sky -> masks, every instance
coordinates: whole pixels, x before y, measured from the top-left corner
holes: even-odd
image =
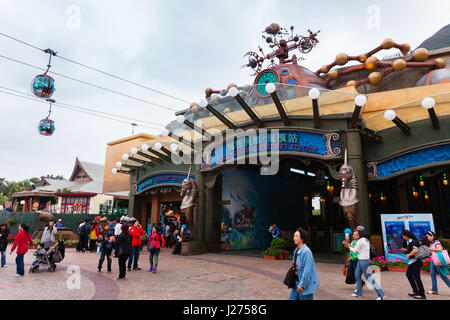
[[[107,0],[84,1],[44,0],[38,1],[0,0],[0,32],[44,49],[51,48],[63,57],[85,64],[190,102],[196,102],[203,98],[205,88],[224,89],[231,83],[239,85],[252,84],[254,80],[250,69],[239,69],[247,62],[243,55],[249,51],[257,51],[259,45],[270,52],[261,36],[266,26],[276,22],[287,29],[292,25],[299,35],[308,35],[307,29],[321,30],[318,36],[319,44],[307,55],[296,54],[307,59],[299,63],[313,71],[332,62],[338,53],[344,52],[350,55],[362,54],[376,47],[386,38],[391,38],[398,43],[409,43],[412,49],[449,23],[450,1],[358,1],[248,0],[186,0],[126,1]],[[132,131],[131,120],[123,123],[59,108],[54,105],[50,119],[54,119],[56,130],[52,136],[40,136],[37,130],[38,122],[48,115],[48,104],[0,93],[1,126],[0,177],[15,181],[50,174],[70,177],[76,157],[83,161],[104,164],[107,143],[131,135]],[[174,112],[57,76],[53,74],[56,90],[52,98],[58,102],[75,105],[159,124],[151,128],[136,126],[135,133],[159,134],[164,126],[175,119]],[[50,70],[176,110],[186,109],[190,104],[108,77],[53,56]],[[0,86],[31,94],[30,83],[40,71],[0,57]],[[0,35],[0,55],[45,68],[48,62],[48,55],[40,51]],[[396,51],[389,50],[378,54],[381,58]]]

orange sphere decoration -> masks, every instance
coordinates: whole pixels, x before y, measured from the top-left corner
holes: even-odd
[[[373,56],[367,59],[365,63],[366,69],[370,70],[374,70],[376,68],[378,60],[379,59]]]
[[[383,49],[391,49],[394,45],[394,41],[390,38],[388,38],[384,40],[381,45],[382,45]]]
[[[357,82],[355,80],[351,80],[346,83],[346,87],[351,87],[351,86],[355,87],[357,86]]]
[[[375,86],[379,84],[382,80],[382,76],[380,72],[373,72],[369,74],[368,79],[370,84]]]
[[[439,68],[444,68],[446,66],[446,62],[445,59],[441,58],[437,58],[436,60],[435,58],[436,67]]]
[[[205,94],[209,96],[209,94],[210,96],[212,92],[212,88],[208,88],[205,90]]]
[[[406,68],[406,61],[402,59],[396,59],[393,63],[392,67],[394,71],[400,71]]]
[[[237,87],[237,85],[233,83],[232,83],[227,86],[227,90],[228,90],[233,87]]]
[[[367,59],[367,55],[363,54],[362,54],[359,59],[361,63],[362,62],[365,62]]]
[[[412,55],[415,61],[417,61],[421,62],[426,60],[427,59],[428,59],[429,54],[427,49],[423,48],[419,48],[415,50]]]
[[[109,226],[105,226],[104,229],[104,230],[108,231],[109,230]]]
[[[336,69],[331,70],[328,74],[329,78],[333,80],[337,79],[339,76],[338,70]]]
[[[322,73],[328,73],[329,72],[329,68],[326,66],[322,66],[320,70]]]
[[[400,45],[402,46],[402,53],[407,54],[411,48],[410,44],[405,43],[405,44]]]
[[[338,65],[345,65],[348,61],[348,55],[344,53],[340,53],[336,56],[335,60],[335,63]]]

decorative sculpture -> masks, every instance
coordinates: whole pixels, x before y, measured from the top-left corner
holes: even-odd
[[[195,229],[194,222],[194,209],[198,202],[198,198],[199,192],[197,185],[193,179],[190,178],[191,167],[190,169],[187,178],[183,180],[182,186],[182,190],[180,195],[183,196],[183,199],[180,207],[181,211],[185,214],[187,226],[191,229],[191,238],[193,237]]]
[[[358,225],[358,204],[359,200],[358,195],[358,187],[357,180],[354,173],[352,166],[348,165],[347,160],[347,150],[345,150],[344,164],[339,170],[339,176],[342,182],[342,188],[340,194],[340,199],[339,203],[344,211],[344,215],[351,229],[354,230]]]

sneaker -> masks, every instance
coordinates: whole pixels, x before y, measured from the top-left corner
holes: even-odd
[[[438,293],[439,292],[431,291],[427,291],[428,294],[433,294],[437,295]]]
[[[352,293],[351,296],[354,297],[359,297],[356,293]]]
[[[375,300],[383,300],[387,297],[385,296],[381,297],[379,297]]]
[[[413,297],[416,299],[425,299],[423,300],[427,299],[426,296],[417,295]]]
[[[7,266],[5,265],[3,266],[1,267],[3,268],[7,268]]]
[[[115,278],[112,279],[114,280],[122,280],[126,278],[115,277]]]
[[[148,272],[152,272],[153,270],[151,267],[148,271]]]
[[[126,269],[129,271],[131,271],[131,268]]]
[[[12,275],[15,277],[21,277],[25,275],[14,274],[16,275]]]
[[[408,293],[409,296],[413,297],[419,295],[416,293]]]
[[[141,268],[139,267],[135,268],[132,269],[134,270],[141,270]]]
[[[113,271],[109,270],[106,272],[110,273]]]
[[[156,273],[156,268],[154,268],[153,271],[153,273]]]
[[[99,269],[98,272],[101,273],[101,269]]]

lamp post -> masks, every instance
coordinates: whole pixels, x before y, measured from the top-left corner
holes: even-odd
[[[316,129],[319,128],[320,122],[319,112],[318,105],[318,97],[320,96],[320,92],[317,88],[313,88],[308,92],[308,96],[312,99],[313,107],[314,126]]]
[[[390,109],[391,110],[386,110],[384,114],[384,118],[389,121],[393,121],[395,125],[401,129],[405,134],[410,135],[411,133],[410,127],[398,117],[396,112],[395,111]]]
[[[430,97],[427,97],[422,100],[422,107],[426,109],[428,111],[432,125],[434,129],[440,129],[439,122],[439,121],[435,112],[434,108],[435,104],[435,100],[434,99]]]

